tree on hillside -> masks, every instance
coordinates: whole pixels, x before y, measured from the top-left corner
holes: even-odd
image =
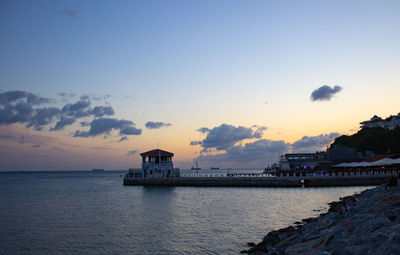
[[[382,128],[364,128],[357,132],[357,133],[350,136],[344,135],[336,138],[334,142],[331,146],[339,145],[347,147],[356,148],[357,151],[362,152],[369,151],[373,151],[378,154],[393,153],[400,153],[400,129],[398,126],[396,129],[390,130]]]

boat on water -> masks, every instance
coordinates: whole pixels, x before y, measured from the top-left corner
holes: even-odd
[[[101,172],[106,170],[102,169],[95,168],[91,170],[94,172]]]

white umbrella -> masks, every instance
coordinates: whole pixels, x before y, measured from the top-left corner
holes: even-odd
[[[385,158],[380,160],[370,163],[372,164],[369,165],[374,166],[388,165],[393,164],[393,162],[394,160],[390,158]]]

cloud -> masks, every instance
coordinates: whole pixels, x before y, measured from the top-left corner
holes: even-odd
[[[288,151],[290,147],[290,144],[283,141],[282,140],[276,141],[265,139],[261,139],[254,142],[248,143],[244,145],[240,145],[232,146],[226,149],[225,153],[213,155],[201,155],[196,158],[199,162],[212,164],[211,165],[228,163],[243,164],[248,166],[257,167],[265,167],[268,163],[272,163],[278,160],[280,155]]]
[[[197,131],[203,133],[207,133],[211,130],[209,128],[203,127],[204,128],[200,128],[195,131]]]
[[[32,145],[33,148],[37,148],[41,147],[42,144],[36,144]]]
[[[16,123],[28,123],[29,127],[33,127],[37,130],[41,130],[40,123],[48,123],[49,120],[55,117],[54,108],[39,108],[35,109],[32,107],[52,102],[52,100],[47,98],[40,97],[32,93],[24,91],[9,91],[7,92],[0,93],[0,125],[8,125]]]
[[[97,106],[92,110],[91,109],[90,114],[94,115],[96,117],[110,116],[114,115],[115,112],[111,106]]]
[[[309,98],[313,101],[329,101],[332,97],[335,94],[341,91],[342,89],[343,88],[339,86],[335,86],[332,88],[326,85],[324,85],[319,88],[314,90],[311,95],[311,98]]]
[[[27,125],[28,128],[31,127],[38,131],[42,130],[43,126],[52,123],[55,119],[61,115],[61,110],[57,108],[53,107],[45,107],[43,108],[39,108],[35,110],[35,113],[29,121]]]
[[[91,103],[89,99],[84,98],[84,99],[81,98],[80,100],[73,104],[69,104],[65,105],[62,109],[63,114],[67,116],[78,118],[80,118],[85,117],[90,115],[90,112],[86,110],[88,109]]]
[[[32,93],[25,91],[16,91],[18,90],[0,93],[0,125],[8,125],[16,123],[26,123],[26,128],[33,128],[38,131],[42,130],[44,126],[56,122],[55,126],[48,129],[51,131],[58,131],[69,125],[75,124],[76,119],[88,117],[96,118],[115,115],[114,109],[110,106],[96,106],[92,109],[90,99],[88,95],[81,96],[79,100],[74,103],[65,104],[61,109],[56,107],[44,107],[40,105],[51,103],[56,100],[40,97]],[[70,98],[75,96],[74,94],[60,93],[58,95],[64,98]],[[126,132],[135,132],[132,130],[127,130]]]
[[[255,125],[251,127],[257,128],[254,133],[254,138],[261,138],[265,130],[267,130],[267,127],[263,126],[258,126]]]
[[[47,103],[51,103],[51,99],[40,97],[32,93],[24,91],[20,91],[17,90],[13,91],[9,91],[1,93],[0,94],[0,105],[6,105],[19,101],[23,101],[32,105],[38,105]]]
[[[77,120],[73,117],[69,118],[64,116],[62,117],[61,117],[59,121],[56,123],[55,127],[51,128],[50,127],[50,131],[57,131],[63,129],[65,126],[70,125],[71,125]]]
[[[221,125],[212,129],[206,128],[204,127],[197,130],[202,133],[206,133],[207,135],[205,139],[201,141],[193,141],[189,144],[194,145],[200,145],[203,147],[203,151],[207,151],[207,149],[215,148],[217,150],[225,150],[230,147],[243,140],[246,139],[261,138],[262,134],[266,127],[262,127],[252,126],[257,128],[256,132],[251,128],[247,128],[242,126],[236,127],[232,125],[226,124],[221,124]]]
[[[126,136],[122,136],[118,142],[121,142],[129,140],[128,139],[128,137]]]
[[[146,128],[151,129],[159,129],[159,128],[171,126],[171,124],[170,123],[156,122],[150,121],[145,124]]]
[[[74,135],[74,137],[92,137],[100,135],[107,135],[113,130],[118,130],[120,136],[127,135],[140,135],[143,130],[135,128],[135,124],[131,121],[125,120],[121,120],[109,118],[99,118],[93,120],[90,124],[90,131],[83,131],[77,130]]]
[[[130,151],[125,155],[131,156],[134,155],[138,153],[138,150],[132,150]]]
[[[294,153],[309,152],[313,152],[318,151],[322,149],[331,143],[336,137],[340,136],[340,134],[336,132],[333,132],[329,134],[321,134],[317,136],[304,136],[299,140],[295,141],[291,146]]]

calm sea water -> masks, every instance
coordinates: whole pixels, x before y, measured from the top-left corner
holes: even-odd
[[[138,187],[122,185],[122,171],[107,171],[103,172],[28,172],[0,173],[0,254],[119,254],[239,254],[240,250],[245,249],[247,241],[259,242],[268,231],[287,226],[295,221],[312,216],[316,216],[327,209],[327,203],[340,197],[364,190],[369,187],[315,188],[218,188],[184,187]]]

